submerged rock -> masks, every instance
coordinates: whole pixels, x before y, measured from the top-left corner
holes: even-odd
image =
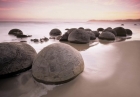
[[[69,81],[73,79],[81,73],[84,69],[84,62],[81,55],[80,54],[77,50],[70,46],[66,44],[60,43],[55,43],[46,47],[38,53],[38,54],[33,63],[32,70],[32,74],[35,79],[40,82],[47,84],[61,84]]]
[[[104,32],[99,35],[99,39],[110,40],[115,40],[115,35],[113,33],[109,32],[105,31],[107,32]]]
[[[88,33],[86,33],[86,31],[78,29],[77,29],[73,31],[69,34],[68,39],[69,42],[77,43],[86,44],[84,43],[89,43],[90,39],[90,37]]]
[[[0,78],[8,77],[18,74],[31,68],[33,60],[34,59],[36,55],[36,51],[29,45],[25,43],[15,42],[3,42],[5,43],[0,43]]]
[[[23,35],[23,32],[19,29],[11,29],[8,34],[15,35],[15,36],[19,35]]]
[[[58,36],[62,34],[60,30],[55,28],[56,29],[52,29],[49,34],[51,35],[49,36]]]
[[[117,27],[112,30],[116,30],[115,31],[117,34],[117,36],[126,36],[126,30],[122,27]]]

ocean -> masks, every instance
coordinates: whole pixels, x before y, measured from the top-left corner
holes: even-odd
[[[118,48],[115,48],[120,42],[103,43],[97,40],[87,44],[76,44],[64,42],[72,46],[78,50],[81,54],[84,60],[85,66],[84,72],[73,81],[66,83],[63,85],[58,86],[54,85],[45,85],[37,82],[33,79],[31,74],[31,70],[25,72],[18,75],[18,76],[6,79],[0,79],[0,97],[75,97],[80,96],[80,97],[87,97],[86,94],[89,94],[90,96],[93,95],[91,90],[86,92],[82,95],[81,91],[82,92],[84,88],[86,89],[83,91],[94,88],[95,91],[102,94],[104,94],[102,95],[95,95],[94,97],[103,97],[106,95],[105,97],[112,97],[116,97],[118,96],[113,96],[118,93],[120,93],[119,97],[129,97],[128,94],[133,94],[133,93],[138,94],[134,97],[140,97],[140,93],[136,92],[136,93],[132,90],[131,93],[128,88],[131,88],[135,90],[135,86],[136,85],[140,86],[139,82],[140,78],[138,79],[134,78],[135,80],[133,83],[135,82],[136,84],[131,84],[127,81],[126,83],[130,84],[120,88],[118,88],[116,84],[115,87],[116,88],[112,88],[114,84],[120,81],[119,85],[123,85],[120,83],[125,83],[125,79],[114,81],[114,83],[113,83],[111,87],[108,82],[111,82],[112,80],[107,82],[106,79],[107,79],[115,72],[116,64],[121,61],[120,60],[121,54],[126,55],[122,53],[115,53],[118,52]],[[34,47],[37,52],[38,52],[50,44],[55,43],[59,43],[59,40],[53,39],[49,39],[49,41],[41,43],[35,43],[29,40],[35,38],[39,39],[45,37],[50,38],[49,33],[53,28],[57,28],[61,30],[62,34],[65,33],[67,28],[78,28],[80,27],[89,28],[95,31],[100,27],[104,28],[111,27],[113,28],[118,27],[123,27],[127,29],[131,29],[133,33],[132,38],[130,39],[125,40],[128,41],[139,41],[140,39],[140,22],[0,22],[0,42],[14,42],[27,41],[27,43]],[[24,34],[28,35],[32,35],[32,37],[24,38],[21,39],[11,35],[8,35],[8,33],[12,28],[17,28],[23,31]],[[84,84],[88,82],[89,80],[90,84],[98,87],[96,91],[96,87],[92,87],[88,84],[84,86]],[[83,80],[87,80],[88,81],[78,83],[75,82],[82,79]],[[133,80],[133,75],[132,77],[130,71],[126,71],[131,77]],[[77,92],[81,93],[80,95],[72,90],[74,88]],[[100,81],[104,83],[101,83],[95,84],[96,81]],[[112,91],[106,93],[106,89],[110,90]],[[132,73],[132,75],[135,74],[139,74],[140,72],[136,72],[138,73]],[[122,44],[117,47],[122,47]],[[119,79],[121,75],[122,74],[119,74]],[[137,86],[136,89],[140,90]],[[68,94],[71,93],[75,93],[75,95],[73,94]],[[120,25],[124,23],[124,26]],[[116,59],[112,58],[116,56]],[[140,67],[140,66],[138,66],[134,68],[136,68]],[[79,90],[79,85],[81,85]],[[110,89],[114,89],[115,90],[114,91]],[[109,64],[113,64],[114,65],[109,65]],[[100,93],[99,90],[102,90]],[[50,91],[50,94],[47,93]],[[124,42],[125,45],[125,41],[121,41]],[[128,91],[126,90],[124,89],[128,89]],[[64,94],[63,96],[63,92],[65,92]],[[93,81],[93,83],[91,82],[90,81]],[[115,51],[117,52],[112,52]],[[119,69],[122,70],[124,69]],[[92,75],[89,74],[91,73]],[[90,78],[93,77],[95,78]],[[104,91],[103,88],[105,89]],[[121,92],[119,91],[122,90]]]

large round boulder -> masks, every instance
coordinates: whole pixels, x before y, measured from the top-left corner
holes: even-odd
[[[129,29],[125,29],[127,34],[128,35],[132,35],[133,34],[131,30]]]
[[[115,35],[113,33],[109,32],[105,31],[107,32],[103,32],[99,35],[99,39],[108,40],[115,40]]]
[[[31,68],[33,60],[34,59],[36,55],[36,51],[29,45],[25,43],[15,42],[3,42],[5,43],[0,43],[0,78],[3,78],[12,76],[27,70]]]
[[[23,32],[19,29],[11,29],[8,34],[15,35],[15,36],[19,35],[23,35]]]
[[[55,28],[56,29],[52,29],[49,34],[51,35],[49,36],[58,36],[62,34],[62,33],[59,29]]]
[[[69,81],[73,79],[78,76],[82,71],[83,73],[84,67],[84,62],[82,57],[80,53],[75,49],[69,45],[62,43],[55,43],[46,47],[38,53],[38,54],[33,63],[32,70],[32,74],[35,79],[40,82],[47,84],[61,84]]]
[[[91,29],[87,28],[83,30],[87,31],[93,31]]]
[[[117,36],[126,36],[126,30],[122,27],[118,27],[114,28],[114,29],[117,34]]]
[[[73,31],[69,34],[68,39],[69,42],[77,43],[86,44],[84,43],[89,43],[90,39],[90,37],[88,33],[86,33],[86,31],[78,29],[77,29]]]

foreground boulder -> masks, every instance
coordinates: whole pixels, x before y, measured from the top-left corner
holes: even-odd
[[[113,33],[109,32],[105,31],[107,32],[103,32],[99,35],[99,39],[108,40],[115,40],[115,35]]]
[[[46,47],[38,53],[38,54],[33,63],[32,70],[32,74],[35,79],[40,82],[47,84],[61,84],[69,81],[75,78],[76,77],[83,71],[84,67],[84,62],[82,58],[82,57],[78,51],[69,45],[61,43],[55,43]]]
[[[127,34],[128,35],[132,35],[133,34],[131,30],[129,29],[125,29]]]
[[[69,34],[68,39],[69,42],[77,43],[86,44],[84,43],[89,43],[90,39],[90,37],[88,33],[86,33],[86,31],[78,29],[77,29],[73,31]]]
[[[4,43],[0,43],[0,78],[3,78],[12,76],[18,74],[31,68],[33,60],[34,59],[36,55],[36,51],[29,45],[25,43],[15,42],[6,42]]]
[[[58,36],[62,34],[60,30],[58,29],[52,29],[49,34],[51,35],[49,36]]]
[[[17,36],[18,35],[23,35],[23,32],[19,29],[11,29],[8,34]]]
[[[126,36],[126,30],[122,27],[117,27],[112,30],[116,30],[115,31],[117,34],[117,36]]]

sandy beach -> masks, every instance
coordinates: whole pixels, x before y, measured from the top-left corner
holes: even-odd
[[[104,45],[100,44],[90,49],[88,53],[90,53],[89,57],[84,57],[83,55],[85,62],[85,67],[84,72],[75,79],[74,80],[70,82],[57,87],[52,91],[49,91],[47,95],[41,97],[140,97],[140,91],[139,93],[140,87],[140,75],[139,77],[140,71],[140,60],[139,62],[140,54],[140,50],[139,52],[140,46],[140,41],[126,41],[128,42],[113,43],[108,45]],[[88,54],[83,52],[82,55]]]
[[[31,71],[28,71],[17,76],[12,78],[0,80],[0,97],[79,97],[131,97],[139,97],[140,95],[140,75],[139,77],[140,71],[140,60],[139,62],[140,54],[140,41],[136,40],[131,41],[121,42],[112,43],[108,44],[102,44],[100,43],[93,46],[89,48],[84,51],[87,45],[83,46],[81,46],[80,52],[84,60],[85,66],[84,72],[82,73],[77,77],[73,80],[67,83],[58,86],[52,85],[44,85],[37,82],[32,78]],[[80,46],[74,46],[76,48]]]

